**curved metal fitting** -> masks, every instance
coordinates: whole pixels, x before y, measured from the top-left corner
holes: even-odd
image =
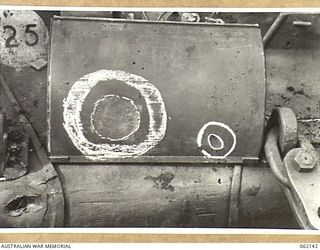
[[[287,187],[289,186],[289,181],[287,176],[285,172],[285,168],[282,161],[278,146],[278,130],[275,128],[269,130],[268,132],[266,140],[264,147],[265,153],[265,154],[271,170],[281,184]]]
[[[319,193],[320,187],[320,175],[319,160],[310,159],[312,155],[301,148],[296,148],[287,153],[284,159],[284,165],[289,182],[290,196],[289,201],[294,211],[296,218],[301,226],[306,229],[320,229],[320,219],[319,215],[320,207],[320,197]]]
[[[311,143],[305,140],[300,143],[300,147],[297,148],[297,121],[293,110],[288,108],[277,108],[272,114],[269,124],[269,129],[264,147],[267,160],[273,173],[281,184],[297,220],[301,227],[307,229],[320,229],[320,219],[319,215],[320,207],[320,194],[319,196],[320,184],[319,179],[320,179],[319,156],[313,147]],[[280,152],[285,155],[282,161]]]
[[[274,128],[278,129],[278,145],[280,149],[280,151],[283,156],[287,153],[292,149],[297,147],[298,141],[298,124],[296,116],[294,112],[291,108],[283,107],[277,107],[272,113],[268,125],[269,129]]]

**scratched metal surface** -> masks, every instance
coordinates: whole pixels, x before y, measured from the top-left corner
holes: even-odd
[[[63,103],[72,86],[83,76],[101,69],[125,71],[145,78],[157,88],[161,94],[167,115],[167,125],[164,138],[144,155],[151,156],[203,156],[197,142],[197,136],[204,125],[212,121],[222,123],[234,131],[236,138],[236,146],[227,158],[232,158],[239,162],[244,158],[258,158],[261,148],[264,123],[265,88],[264,57],[259,27],[253,26],[167,23],[159,23],[131,21],[112,21],[105,19],[93,19],[59,18],[53,19],[51,42],[49,85],[50,106],[49,137],[49,147],[53,156],[66,155],[78,156],[82,154],[71,141],[64,127]],[[111,143],[109,139],[96,138],[90,131],[90,115],[94,107],[94,102],[105,95],[113,94],[128,97],[138,106],[141,118],[139,130],[124,143],[138,143],[146,137],[150,120],[144,102],[139,99],[139,92],[118,81],[110,81],[110,84],[98,83],[92,90],[85,100],[81,114],[82,123],[85,136],[96,143]],[[231,132],[218,126],[213,126],[213,132],[205,130],[202,148],[215,156],[226,154],[234,142]],[[218,153],[210,151],[206,137],[215,132],[224,140],[225,148]],[[108,128],[108,120],[103,125]],[[214,145],[217,149],[220,145]]]

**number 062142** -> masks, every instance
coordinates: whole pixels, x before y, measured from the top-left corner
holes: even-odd
[[[302,243],[304,244],[300,244],[299,247],[302,249],[318,249],[318,244],[316,243],[310,243],[312,244],[306,243]]]

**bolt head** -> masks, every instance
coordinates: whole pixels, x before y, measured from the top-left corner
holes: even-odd
[[[318,163],[318,159],[316,153],[303,150],[300,150],[294,158],[294,159],[297,164],[299,173],[300,172],[310,172],[316,167]]]
[[[312,164],[314,161],[314,156],[313,158],[312,154],[305,152],[301,152],[303,153],[300,153],[299,157],[301,162],[305,165],[312,165]]]

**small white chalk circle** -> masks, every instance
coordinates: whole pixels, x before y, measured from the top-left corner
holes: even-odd
[[[224,159],[231,154],[234,150],[236,146],[236,135],[234,131],[227,125],[223,123],[214,121],[211,121],[202,126],[197,136],[197,144],[200,149],[202,146],[203,137],[206,130],[209,126],[216,126],[221,127],[227,130],[231,135],[233,139],[233,141],[232,145],[228,151],[223,155],[221,156],[217,155],[213,155],[208,152],[204,149],[200,150],[202,154],[209,158],[216,159]],[[225,144],[223,139],[218,135],[214,133],[210,133],[207,138],[207,141],[210,148],[215,151],[219,151],[225,148]],[[212,136],[216,138],[219,142],[220,143],[220,147],[216,147],[212,145],[211,140]]]
[[[74,83],[63,102],[63,117],[64,121],[63,125],[65,130],[76,148],[87,158],[93,160],[103,160],[111,158],[122,158],[140,155],[144,154],[159,143],[165,135],[167,124],[167,116],[164,102],[159,90],[152,84],[141,76],[119,70],[110,70],[102,69],[84,76]],[[110,80],[118,80],[138,90],[145,101],[149,115],[149,120],[148,133],[145,140],[137,144],[96,143],[89,141],[85,136],[83,132],[83,126],[80,115],[84,101],[92,89],[99,82],[106,84],[110,83]]]
[[[209,146],[214,150],[218,151],[224,149],[225,146],[224,141],[220,136],[212,133],[208,135],[207,140]],[[211,137],[213,137],[217,139],[220,145],[219,147],[213,146],[211,141]]]

